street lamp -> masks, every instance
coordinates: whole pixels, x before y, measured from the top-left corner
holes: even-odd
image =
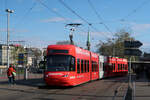
[[[15,12],[13,10],[7,9],[6,8],[7,16],[7,67],[9,67],[9,14]]]

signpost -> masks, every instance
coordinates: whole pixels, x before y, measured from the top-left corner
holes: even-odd
[[[140,41],[124,41],[124,46],[125,48],[124,53],[125,55],[136,56],[141,56],[142,52],[142,50],[141,52],[138,48],[143,45]]]
[[[23,65],[24,63],[24,55],[25,54],[22,53],[18,54],[18,63],[19,65]]]
[[[126,55],[130,55],[133,56],[131,55],[137,56],[141,56],[142,52],[141,50],[137,49],[125,49],[124,54]]]
[[[124,49],[124,54],[130,56],[129,71],[128,69],[129,74],[128,72],[129,77],[128,75],[129,79],[128,88],[128,95],[129,94],[131,94],[131,97],[132,99],[132,93],[131,93],[132,91],[131,84],[131,60],[132,56],[141,56],[142,52],[142,51],[139,50],[139,47],[143,45],[141,42],[136,40],[137,41],[124,41],[124,45],[125,51]],[[131,91],[130,93],[129,91]]]

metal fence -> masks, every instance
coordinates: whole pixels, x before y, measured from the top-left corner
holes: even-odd
[[[15,67],[16,73],[17,74],[15,78],[17,80],[28,79],[43,78],[43,70],[41,70],[37,68],[29,67],[31,68],[18,67],[16,69]],[[3,81],[8,80],[7,73],[7,68],[0,68],[0,81]]]

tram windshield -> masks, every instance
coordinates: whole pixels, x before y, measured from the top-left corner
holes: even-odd
[[[69,55],[51,55],[47,57],[47,70],[50,71],[75,71],[75,58]]]

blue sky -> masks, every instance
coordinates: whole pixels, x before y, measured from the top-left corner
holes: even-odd
[[[7,26],[7,19],[5,9],[8,8],[16,11],[10,15],[10,40],[13,41],[22,41],[22,40],[26,41],[25,45],[29,46],[33,46],[41,48],[42,47],[46,47],[50,44],[54,44],[58,41],[69,40],[69,32],[70,27],[64,27],[70,23],[82,23],[82,25],[78,27],[74,33],[74,42],[81,47],[85,47],[86,43],[87,36],[88,26],[87,22],[92,24],[92,26],[95,28],[89,27],[91,34],[91,40],[92,50],[95,51],[97,47],[95,47],[99,40],[106,41],[108,37],[113,37],[114,33],[121,29],[127,29],[131,30],[131,34],[135,39],[139,40],[144,44],[141,48],[146,51],[150,51],[150,16],[149,12],[150,6],[150,0],[61,0],[66,4],[77,14],[80,15],[77,16],[72,12],[66,8],[64,6],[59,0],[0,0],[0,40],[2,43],[6,43],[6,38],[7,34],[6,30]],[[92,4],[97,12],[101,17],[101,19],[99,19],[94,11],[91,6],[90,3]],[[82,17],[86,22],[79,18],[79,16]],[[109,29],[109,30],[103,25],[105,24]]]

